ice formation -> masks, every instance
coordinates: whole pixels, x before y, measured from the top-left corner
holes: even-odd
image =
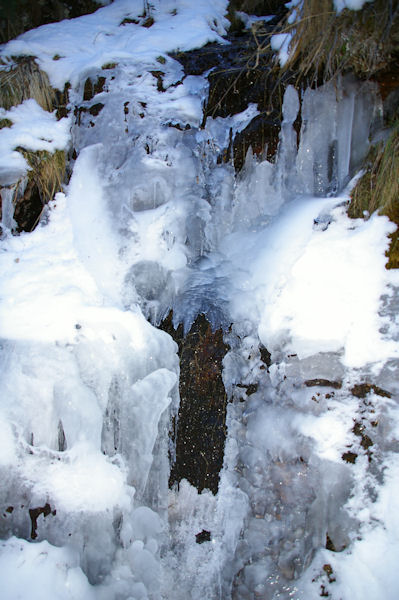
[[[56,196],[35,232],[12,237],[11,208],[3,196],[0,320],[1,351],[0,416],[1,526],[0,571],[6,600],[21,598],[142,600],[318,598],[321,592],[336,600],[392,600],[396,597],[399,526],[397,521],[398,413],[394,398],[398,391],[398,275],[384,270],[387,236],[394,228],[384,216],[350,222],[345,212],[346,188],[368,150],[369,141],[379,123],[381,105],[374,85],[347,79],[299,94],[291,85],[285,92],[279,149],[275,163],[255,158],[249,150],[243,171],[236,177],[232,164],[218,164],[217,157],[227,144],[230,130],[240,131],[258,111],[255,105],[235,117],[210,119],[200,128],[208,81],[202,76],[185,76],[179,63],[165,53],[179,47],[182,51],[212,41],[223,41],[225,0],[153,0],[154,25],[148,29],[130,21],[141,19],[142,1],[117,0],[88,16],[30,31],[1,50],[3,55],[35,54],[56,87],[71,81],[70,103],[78,108],[70,125],[70,143],[77,155],[68,189]],[[230,349],[224,360],[223,378],[229,398],[225,458],[217,496],[206,490],[200,494],[186,481],[168,491],[171,422],[177,413],[179,368],[176,343],[156,326],[171,308],[187,329],[201,311],[216,326],[223,326]],[[15,125],[0,131],[0,145],[8,150],[1,167],[14,180],[26,166],[14,153],[20,144],[32,149],[65,147],[66,119],[57,122],[30,101],[6,114]],[[100,92],[83,101],[86,79],[106,78]],[[293,125],[300,109],[303,117],[299,148]],[[26,131],[22,140],[19,115],[29,107],[32,112],[23,119]],[[40,142],[29,117],[40,118]],[[264,348],[272,354],[265,364]]]

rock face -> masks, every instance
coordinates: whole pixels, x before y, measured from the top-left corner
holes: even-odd
[[[9,0],[0,6],[0,42],[5,42],[30,29],[38,27],[41,25],[58,21],[68,18],[74,18],[89,13],[93,12],[99,8],[99,4],[92,0],[49,0],[30,2],[26,2],[23,0]]]
[[[264,156],[270,161],[274,161],[278,146],[281,123],[282,100],[286,86],[292,81],[292,75],[288,72],[283,75],[272,72],[272,52],[267,48],[270,35],[278,20],[278,15],[273,21],[260,23],[255,32],[244,31],[232,32],[227,37],[230,45],[209,44],[205,47],[197,50],[171,55],[183,65],[186,75],[199,75],[209,70],[209,95],[204,111],[203,127],[208,118],[227,117],[242,112],[252,103],[257,105],[260,114],[253,118],[244,130],[236,134],[220,158],[220,162],[233,161],[236,171],[241,171],[249,147],[255,155]],[[262,15],[278,12],[264,7]],[[235,10],[244,10],[238,2],[234,4]],[[300,118],[294,127],[299,131]]]
[[[173,330],[171,314],[162,324],[162,328],[174,337],[179,346],[180,362],[180,405],[176,430],[176,460],[172,468],[170,484],[186,479],[200,491],[209,489],[216,494],[218,490],[219,474],[223,464],[224,448],[226,433],[225,423],[227,398],[222,379],[222,361],[228,349],[224,342],[222,329],[212,330],[211,325],[203,314],[198,316],[188,333],[184,336],[182,325]]]

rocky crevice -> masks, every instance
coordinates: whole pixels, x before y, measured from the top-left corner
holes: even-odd
[[[222,328],[213,330],[205,315],[201,314],[196,319],[188,333],[184,334],[182,324],[174,330],[171,312],[161,325],[161,328],[172,336],[179,346],[180,364],[180,404],[176,429],[175,445],[176,449],[176,459],[171,469],[170,486],[185,478],[200,491],[207,488],[216,494],[218,490],[219,476],[223,463],[226,434],[226,415],[227,397],[222,378],[222,362],[228,348],[223,339]]]

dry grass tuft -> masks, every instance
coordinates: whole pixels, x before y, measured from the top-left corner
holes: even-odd
[[[380,214],[385,215],[398,226],[398,230],[390,235],[391,243],[387,253],[388,259],[387,268],[399,268],[399,148],[399,121],[397,121],[385,145],[380,145],[371,149],[368,159],[368,164],[366,172],[356,185],[351,195],[352,199],[348,209],[348,215],[352,218],[362,218],[366,210],[370,214],[378,210]]]
[[[337,74],[351,70],[361,77],[368,77],[386,68],[397,50],[399,42],[399,10],[397,1],[387,0],[375,0],[370,3],[366,3],[360,11],[345,9],[339,14],[334,11],[333,0],[304,0],[300,9],[292,9],[290,15],[295,10],[299,11],[294,22],[290,25],[288,16],[284,30],[293,34],[290,47],[291,55],[286,67],[295,70],[299,77],[311,76],[315,81],[328,80]]]
[[[55,193],[61,190],[62,184],[64,180],[66,165],[65,152],[58,150],[53,153],[45,151],[39,151],[33,152],[18,148],[23,155],[32,169],[28,172],[28,180],[33,182],[37,187],[43,206],[54,198]]]
[[[22,57],[9,68],[3,63],[3,67],[0,71],[0,106],[8,110],[13,106],[21,104],[24,100],[32,98],[45,110],[51,111],[56,98],[55,93],[49,82],[47,75],[40,70],[33,57]]]
[[[1,120],[0,118],[0,130],[7,127],[8,128],[12,126],[12,121],[6,118],[2,118]]]

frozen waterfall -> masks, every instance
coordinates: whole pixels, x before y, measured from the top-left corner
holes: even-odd
[[[186,75],[180,63],[168,54],[178,46],[182,51],[213,41],[224,43],[226,1],[154,1],[155,25],[141,27],[142,2],[117,0],[91,15],[32,30],[2,49],[2,55],[36,55],[55,87],[70,83],[70,116],[58,122],[59,132],[70,130],[71,178],[65,192],[56,194],[33,232],[13,236],[11,191],[3,191],[0,315],[0,444],[1,506],[0,577],[5,600],[24,598],[47,600],[254,600],[315,600],[322,595],[337,600],[395,600],[399,529],[395,515],[398,469],[398,372],[397,273],[385,271],[387,236],[394,228],[387,218],[373,215],[367,220],[351,220],[345,215],[350,185],[382,124],[382,105],[376,84],[346,77],[300,93],[290,84],[285,90],[278,147],[274,163],[248,150],[243,169],[237,174],[231,161],[219,160],[233,138],[259,113],[255,105],[233,116],[202,119],[209,87],[206,75]],[[202,313],[215,331],[221,327],[225,346],[222,376],[227,398],[224,460],[216,495],[205,488],[201,493],[185,479],[168,488],[171,465],[176,458],[175,434],[179,435],[179,360],[177,344],[159,326],[173,310],[173,326],[187,332]],[[55,119],[46,124],[38,110],[41,126],[29,139],[29,149],[56,148]],[[17,144],[0,130],[0,147],[14,163]],[[64,53],[53,61],[60,35],[65,39]],[[10,131],[22,136],[17,119]],[[16,112],[2,110],[11,121]],[[3,159],[1,174],[11,166]]]

